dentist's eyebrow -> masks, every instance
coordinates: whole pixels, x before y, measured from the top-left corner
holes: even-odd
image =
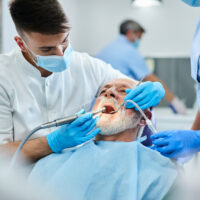
[[[68,40],[69,34],[69,32],[67,35],[62,42],[62,43],[66,42],[67,38]]]
[[[47,50],[48,49],[49,50],[57,47],[55,46],[43,46],[38,48],[41,50]],[[70,33],[68,33],[62,42],[62,43],[66,42],[67,38],[68,40],[69,34]]]

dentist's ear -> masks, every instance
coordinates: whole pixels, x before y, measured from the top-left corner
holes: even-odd
[[[151,120],[152,118],[152,114],[150,110],[144,110],[144,112],[148,119]],[[144,117],[142,117],[139,124],[141,126],[145,126],[146,124],[146,119],[145,121]]]
[[[17,44],[21,50],[22,52],[26,52],[27,51],[25,46],[21,38],[22,37],[16,36],[15,35],[14,39]]]

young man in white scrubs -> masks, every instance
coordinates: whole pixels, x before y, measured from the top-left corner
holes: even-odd
[[[99,60],[95,59],[84,53],[73,51],[69,41],[69,35],[70,27],[66,16],[62,8],[57,0],[36,0],[32,1],[22,0],[12,0],[10,3],[10,12],[19,36],[14,37],[18,47],[8,54],[0,56],[0,140],[2,144],[0,150],[10,151],[11,156],[16,150],[20,142],[32,129],[41,124],[66,116],[76,113],[83,108],[89,110],[95,97],[102,85],[112,79],[125,77],[118,71],[113,70],[110,66]],[[100,129],[95,126],[98,119],[93,117],[92,114],[86,114],[69,125],[64,125],[56,130],[52,128],[39,131],[26,143],[22,150],[23,155],[31,161],[35,161],[53,152],[60,152],[64,149],[78,145],[89,140],[99,133]],[[153,83],[149,82],[142,85],[135,90],[128,90],[126,98],[134,100],[144,109],[148,107],[156,106],[164,96],[164,89],[160,83]]]

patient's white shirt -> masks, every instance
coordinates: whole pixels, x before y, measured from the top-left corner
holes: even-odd
[[[87,54],[73,51],[70,65],[68,69],[62,72],[54,73],[46,78],[41,77],[40,72],[27,61],[22,54],[20,49],[18,48],[8,54],[0,55],[0,143],[3,143],[22,140],[32,129],[39,125],[62,117],[71,115],[77,112],[83,108],[87,111],[91,109],[92,103],[100,88],[107,82],[112,79],[126,77],[119,72],[115,70],[109,65],[97,59],[91,57]],[[54,128],[38,131],[32,138],[36,138],[46,135],[54,130]]]

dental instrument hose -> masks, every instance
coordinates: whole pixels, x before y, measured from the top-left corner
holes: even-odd
[[[144,118],[149,128],[153,133],[157,133],[157,131],[154,126],[152,122],[151,123],[151,119],[150,121],[145,114],[139,106],[138,104],[131,100],[127,100],[123,103],[125,104],[124,107],[125,109],[126,107],[127,102],[129,102],[133,104],[139,111]]]
[[[13,156],[11,160],[10,167],[9,165],[9,170],[11,170],[14,166],[16,162],[21,150],[29,138],[36,132],[42,129],[42,126],[41,125],[37,127],[30,132],[24,139],[20,144]]]
[[[62,125],[71,123],[79,117],[80,117],[85,114],[77,114],[72,116],[66,117],[49,122],[41,125],[33,129],[24,139],[20,144],[12,158],[11,161],[9,168],[11,170],[14,166],[16,162],[18,157],[19,157],[20,152],[25,144],[32,135],[36,132],[42,129],[50,128],[53,127],[57,127],[62,126]],[[103,109],[95,111],[92,112],[93,116],[101,112],[104,112],[105,110],[105,108],[101,108]]]

